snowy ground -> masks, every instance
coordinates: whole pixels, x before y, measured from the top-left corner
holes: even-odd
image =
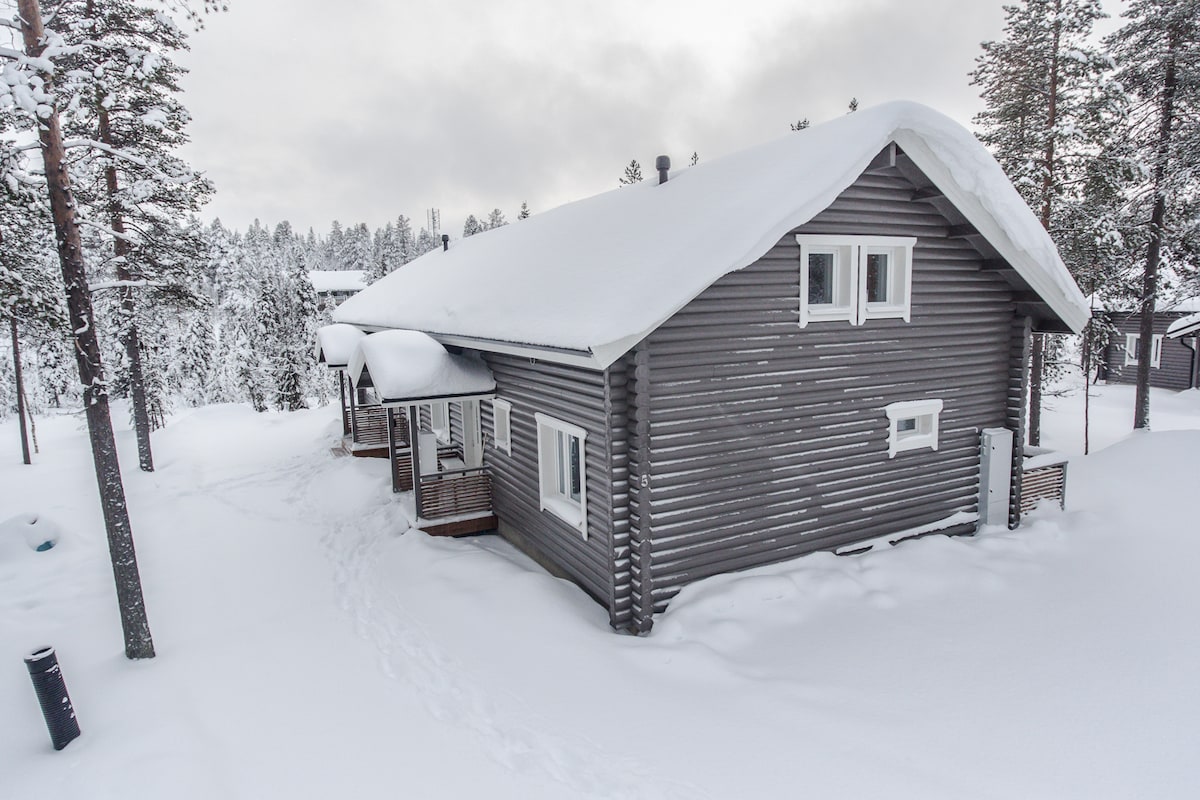
[[[1070,463],[1069,512],[1041,511],[1017,533],[995,528],[973,538],[930,537],[859,557],[819,556],[703,582],[679,596],[648,638],[613,635],[602,610],[569,584],[553,579],[497,539],[436,540],[409,531],[403,504],[389,495],[385,462],[329,456],[338,427],[331,407],[290,415],[259,415],[240,407],[212,407],[180,414],[155,437],[156,473],[139,474],[131,433],[119,434],[157,658],[140,664],[125,661],[86,440],[77,417],[40,419],[41,452],[32,468],[20,465],[14,421],[0,423],[0,754],[0,797],[58,798],[470,798],[738,798],[761,797],[916,798],[1193,798],[1200,794],[1200,629],[1195,466],[1200,437],[1200,430],[1200,392],[1154,394],[1155,433],[1127,437],[1133,393],[1126,387],[1101,387],[1093,403],[1092,455]],[[57,646],[84,735],[59,754],[51,749],[21,658],[43,643]],[[1048,444],[1080,452],[1080,395],[1057,401],[1045,424]],[[11,517],[30,513],[64,531],[59,546],[43,554],[27,549]]]

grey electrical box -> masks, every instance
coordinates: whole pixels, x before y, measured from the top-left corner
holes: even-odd
[[[990,428],[981,431],[981,465],[979,511],[979,525],[1007,525],[1009,516],[1009,502],[1011,490],[1012,462],[1014,440],[1013,431],[1005,428]]]

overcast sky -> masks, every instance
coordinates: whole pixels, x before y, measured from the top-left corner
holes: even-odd
[[[725,0],[721,2],[645,0],[231,0],[229,12],[209,18],[207,28],[193,36],[184,99],[194,118],[187,158],[216,182],[217,194],[205,213],[242,230],[255,218],[271,224],[287,218],[298,230],[327,231],[332,220],[379,227],[403,212],[421,226],[428,207],[441,208],[444,230],[457,238],[466,215],[500,207],[511,221],[524,200],[535,212],[616,187],[625,165],[635,157],[649,176],[656,154],[665,153],[682,166],[696,150],[702,161],[784,135],[801,116],[817,122],[843,114],[852,95],[865,107],[898,98],[924,102],[967,124],[982,105],[968,77],[981,41],[1002,36],[1001,0]]]

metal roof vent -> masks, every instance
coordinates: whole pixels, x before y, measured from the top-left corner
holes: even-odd
[[[668,174],[671,164],[669,156],[665,155],[661,155],[656,158],[655,167],[658,172],[660,185],[668,181]]]

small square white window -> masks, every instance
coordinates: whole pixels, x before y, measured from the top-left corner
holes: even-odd
[[[536,412],[538,445],[539,487],[542,510],[550,512],[575,528],[587,539],[585,446],[586,432],[582,428]]]
[[[800,249],[800,323],[802,328],[811,322],[830,321],[846,321],[858,326],[869,319],[900,318],[909,321],[911,312],[911,292],[912,252],[917,240],[913,237],[796,235]]]
[[[938,450],[939,417],[943,407],[943,401],[938,399],[895,402],[884,408],[889,421],[888,449],[889,459],[900,452],[917,449]]]
[[[493,444],[495,448],[501,450],[511,456],[511,402],[498,398],[492,400],[493,416]]]
[[[1125,366],[1137,365],[1140,357],[1140,334],[1126,334],[1125,355]],[[1160,368],[1163,342],[1164,336],[1160,334],[1153,334],[1152,341],[1151,368]]]

